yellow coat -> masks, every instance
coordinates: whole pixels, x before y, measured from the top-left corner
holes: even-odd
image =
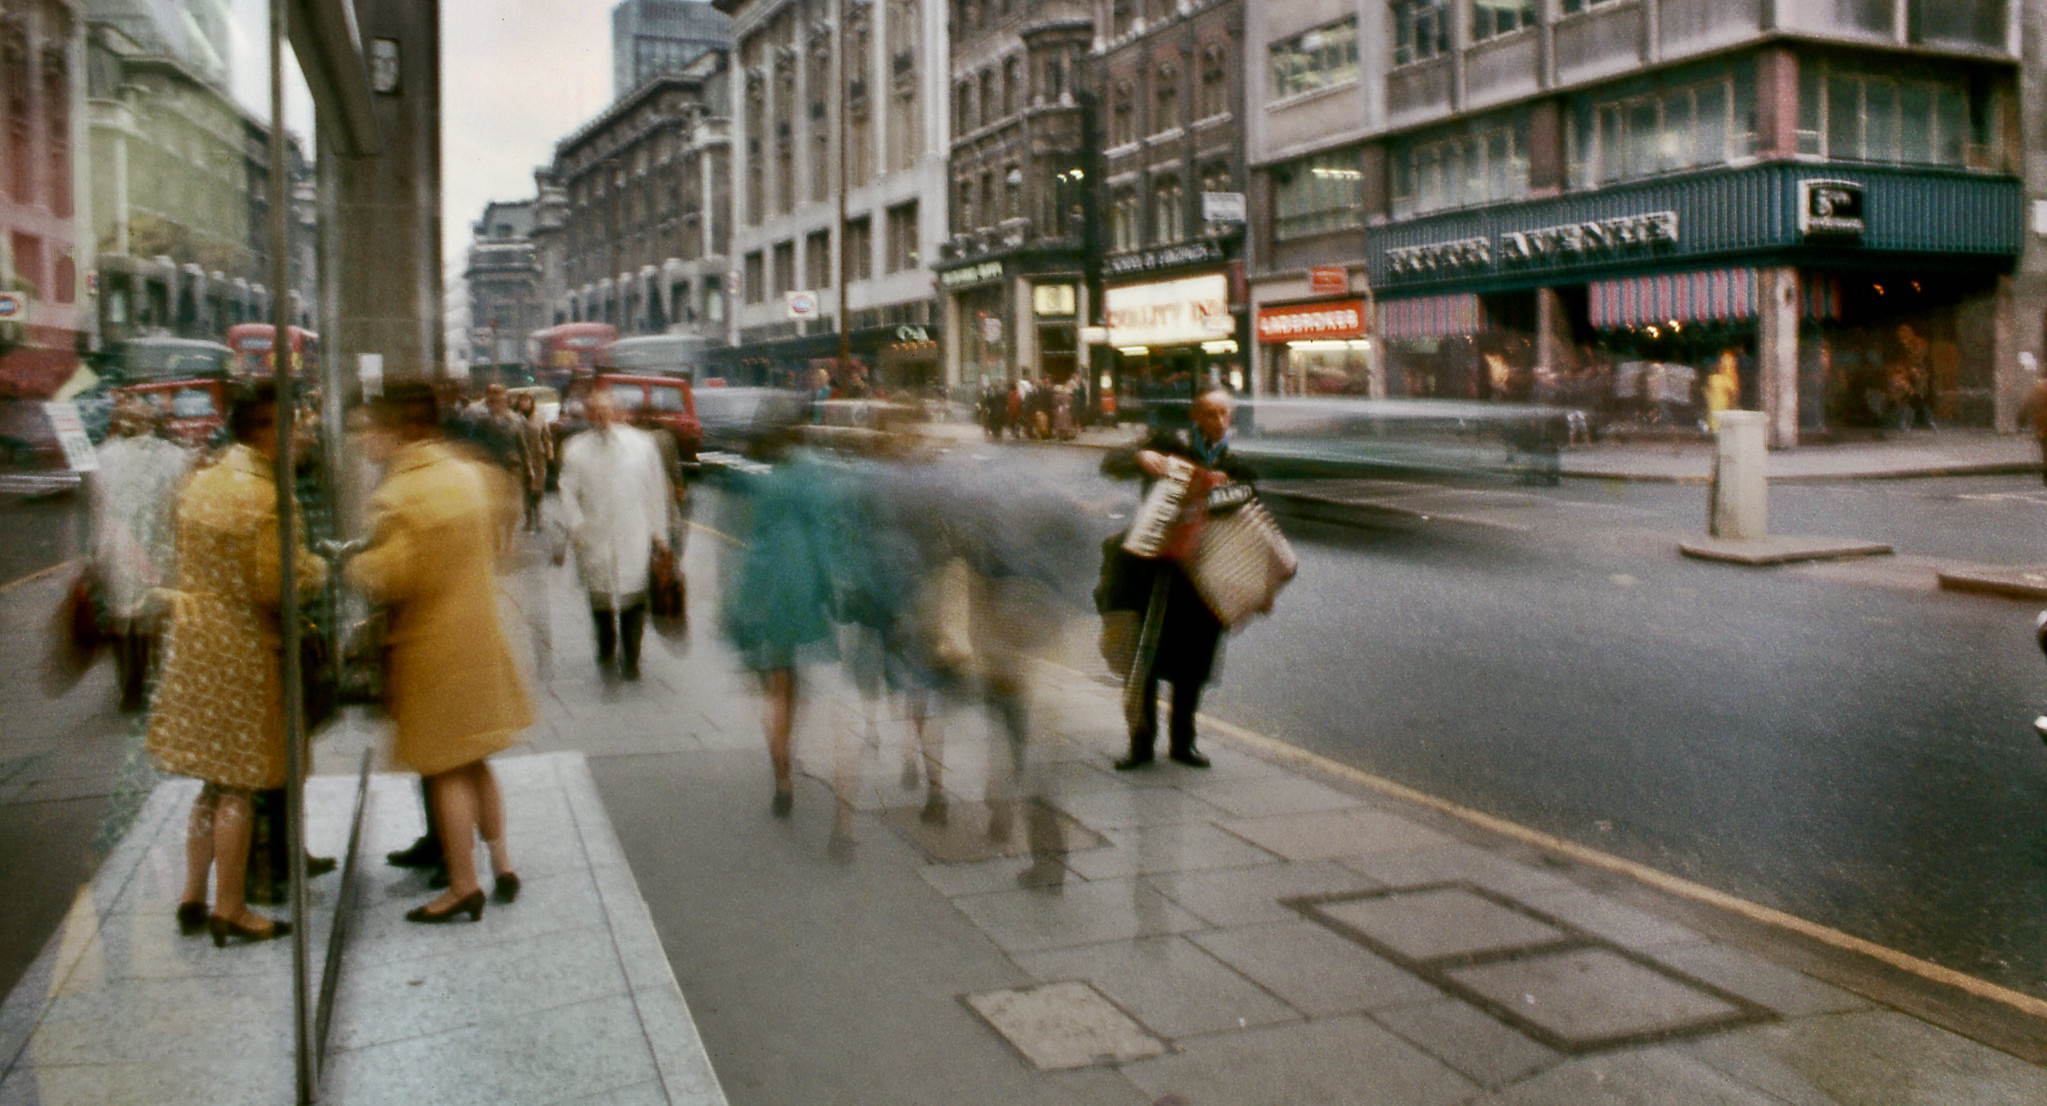
[[[371,501],[371,545],[348,565],[348,580],[373,600],[389,606],[387,700],[396,728],[397,759],[422,775],[438,774],[478,761],[515,743],[518,733],[534,722],[529,695],[509,649],[498,615],[496,592],[496,505],[489,475],[442,443],[426,442],[405,446],[393,459],[386,477]]]
[[[244,446],[235,445],[212,466],[193,475],[178,497],[176,512],[177,581],[162,673],[147,730],[146,748],[165,770],[244,790],[282,787],[286,781],[280,635],[276,608],[282,595],[275,487],[271,463]],[[317,592],[325,580],[325,563],[304,550],[303,529],[295,568],[302,593]]]

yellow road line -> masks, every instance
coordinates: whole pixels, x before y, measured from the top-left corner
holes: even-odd
[[[730,544],[735,546],[743,544],[739,539],[720,530],[691,520],[688,524],[690,528],[700,530]]]
[[[73,566],[76,561],[68,559],[0,585],[0,594],[4,594],[17,588],[48,577]]]
[[[1359,784],[1375,791],[1426,807],[1481,828],[1564,855],[1582,863],[1623,875],[1676,896],[1732,912],[1752,921],[1788,931],[1840,950],[1862,954],[1914,975],[2014,1009],[2035,1017],[2047,1018],[2047,1001],[2016,991],[1806,919],[1563,838],[1457,804],[1205,713],[1198,714],[1201,725],[1240,745],[1256,749],[1278,759]],[[1065,665],[1047,663],[1091,684],[1091,678]]]

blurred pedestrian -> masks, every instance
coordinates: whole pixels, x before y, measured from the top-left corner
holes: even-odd
[[[548,467],[552,452],[552,445],[547,428],[541,418],[535,398],[529,392],[518,396],[512,408],[520,420],[520,431],[524,447],[524,485],[525,527],[530,533],[540,530],[542,505]]]
[[[1158,683],[1172,684],[1169,758],[1190,767],[1207,768],[1210,761],[1196,748],[1196,720],[1201,694],[1212,673],[1224,626],[1197,592],[1181,562],[1168,558],[1137,558],[1112,547],[1108,553],[1115,578],[1104,585],[1102,600],[1105,610],[1143,610],[1146,635],[1157,642],[1151,657],[1137,657],[1139,718],[1132,720],[1128,752],[1114,764],[1118,770],[1136,769],[1152,762],[1156,735]],[[1255,481],[1255,471],[1230,453],[1229,438],[1235,400],[1225,388],[1210,388],[1194,401],[1191,411],[1193,426],[1186,431],[1157,430],[1138,446],[1110,452],[1101,467],[1110,476],[1141,476],[1145,490],[1169,472],[1169,459],[1178,458],[1217,475],[1227,483],[1248,485]]]
[[[195,454],[159,436],[163,411],[144,400],[128,398],[115,403],[107,440],[97,449],[98,469],[89,479],[92,526],[92,564],[102,609],[111,635],[122,711],[138,710],[143,704],[164,613],[159,589],[170,585],[174,550],[174,512],[179,490],[193,466]]]
[[[2042,455],[2042,480],[2047,483],[2047,374],[2043,374],[2030,391],[2025,402],[2024,413],[2033,424],[2035,437]]]
[[[289,923],[271,921],[248,910],[244,896],[253,791],[284,786],[286,779],[284,696],[280,667],[282,570],[273,463],[277,441],[275,384],[266,378],[236,396],[226,421],[232,442],[215,464],[194,474],[179,497],[176,512],[178,570],[162,672],[145,744],[162,769],[206,781],[191,811],[186,847],[186,882],[177,911],[178,925],[187,935],[208,928],[217,947],[233,937],[262,941],[289,933]],[[295,578],[302,593],[316,593],[325,582],[325,564],[295,544]],[[205,905],[209,869],[214,875],[214,906]]]
[[[1704,397],[1707,410],[1706,427],[1708,432],[1718,432],[1721,412],[1734,408],[1739,403],[1740,385],[1738,356],[1734,350],[1728,348],[1720,353],[1715,371],[1704,384]]]
[[[389,386],[374,409],[370,451],[387,462],[385,480],[371,499],[371,542],[348,568],[349,581],[390,610],[391,631],[387,639],[388,707],[395,726],[397,759],[423,776],[448,875],[445,893],[405,915],[409,921],[440,924],[463,914],[479,920],[485,903],[475,861],[475,838],[480,835],[488,851],[497,902],[511,903],[521,886],[509,860],[503,799],[485,758],[512,745],[533,719],[531,704],[499,622],[495,582],[499,509],[490,476],[440,440],[437,400],[427,385],[406,382]]]
[[[647,433],[620,422],[614,401],[607,391],[593,390],[585,402],[589,429],[568,440],[562,448],[559,507],[561,525],[575,553],[581,581],[589,597],[597,644],[596,660],[601,668],[619,656],[621,678],[637,681],[647,606],[650,558],[671,556],[667,536],[672,502],[658,447]]]
[[[798,703],[798,669],[805,662],[835,659],[833,549],[835,501],[832,478],[809,452],[795,448],[792,428],[770,428],[758,435],[750,448],[754,460],[765,466],[761,471],[736,474],[727,529],[744,543],[730,567],[721,574],[723,625],[745,668],[759,678],[765,699],[764,726],[773,777],[772,812],[786,817],[793,807],[793,731]]]

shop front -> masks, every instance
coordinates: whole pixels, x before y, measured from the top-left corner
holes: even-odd
[[[847,336],[848,361],[839,364],[839,336],[835,330],[794,336],[759,335],[737,347],[715,350],[712,372],[736,386],[760,386],[809,390],[815,371],[823,368],[831,377],[833,389],[867,392],[876,396],[923,395],[942,382],[940,328],[924,323],[859,326]]]
[[[1362,297],[1260,306],[1255,315],[1254,333],[1263,358],[1265,392],[1277,395],[1308,396],[1336,395],[1364,397],[1378,395],[1367,325],[1369,316],[1366,302]]]
[[[1736,405],[1767,413],[1773,446],[1872,430],[1994,425],[2017,396],[2001,395],[1997,380],[1999,283],[2020,249],[2019,186],[2013,178],[1945,171],[1785,164],[1703,172],[1662,182],[1412,220],[1375,234],[1371,253],[1388,394],[1563,403],[1593,412],[1609,428],[1703,429],[1709,378],[1729,375]]]
[[[1157,281],[1110,286],[1105,291],[1106,338],[1113,352],[1111,386],[1125,407],[1189,400],[1202,388],[1217,384],[1241,392],[1247,385],[1231,302],[1229,278],[1221,271]]]

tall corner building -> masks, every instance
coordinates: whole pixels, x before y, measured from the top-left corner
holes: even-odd
[[[1766,412],[1773,447],[1883,429],[1897,417],[1899,379],[1918,380],[1937,425],[2012,427],[2044,310],[2032,236],[2047,228],[2024,202],[2024,134],[2039,127],[2022,91],[2022,5],[2001,0],[1321,0],[1247,5],[1248,150],[1252,171],[1255,386],[1265,393],[1493,398],[1524,380],[1583,404],[1646,409],[1653,382],[1700,378],[1730,358],[1740,371],[1740,405]]]
[[[621,0],[612,10],[614,99],[621,99],[654,77],[681,73],[706,52],[728,49],[731,44],[731,18],[706,0]]]

